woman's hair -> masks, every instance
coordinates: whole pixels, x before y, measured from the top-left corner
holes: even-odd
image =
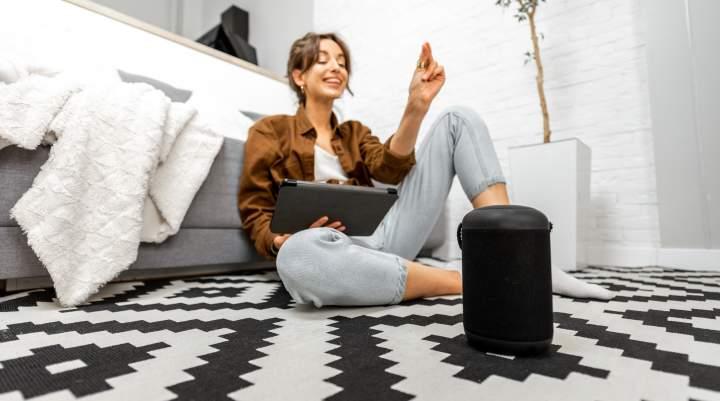
[[[319,33],[309,32],[302,37],[294,41],[290,50],[287,66],[287,77],[291,88],[296,94],[300,103],[305,105],[305,95],[300,88],[295,82],[292,76],[292,71],[297,68],[303,73],[312,67],[319,59],[320,40],[324,39],[329,39],[334,41],[343,51],[345,58],[345,66],[348,76],[348,84],[347,89],[351,95],[354,95],[349,86],[349,81],[351,73],[351,60],[349,50],[346,44],[334,33]]]

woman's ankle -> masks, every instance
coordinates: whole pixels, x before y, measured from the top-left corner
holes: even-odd
[[[408,265],[408,278],[406,282],[406,288],[403,300],[445,295],[453,295],[460,294],[462,290],[462,280],[459,272],[425,265],[411,261]]]
[[[439,283],[437,290],[433,296],[448,295],[457,295],[462,293],[462,279],[461,275],[458,271],[452,270],[438,269],[443,271],[443,279],[441,283]]]
[[[456,294],[462,294],[462,276],[460,272],[455,270],[451,270],[448,272],[452,273],[453,278],[452,281],[451,294],[455,295]]]

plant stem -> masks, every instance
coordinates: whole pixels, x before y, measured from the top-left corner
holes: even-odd
[[[528,13],[528,17],[532,40],[536,65],[538,73],[536,78],[537,88],[540,99],[541,107],[543,118],[543,143],[549,143],[551,134],[549,120],[549,115],[544,90],[544,74],[542,66],[534,17],[536,12],[537,0],[529,0],[534,3]],[[518,1],[522,4],[521,0]]]

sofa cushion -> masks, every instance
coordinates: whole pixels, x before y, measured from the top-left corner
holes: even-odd
[[[165,82],[156,79],[141,75],[129,73],[118,69],[118,74],[123,82],[132,83],[145,83],[150,85],[161,91],[174,102],[178,102],[185,103],[191,96],[193,91],[177,88]]]
[[[193,228],[204,227],[223,228],[238,228],[242,226],[237,207],[237,195],[244,154],[244,142],[229,138],[225,138],[223,145],[214,161],[209,174],[196,195],[180,227]]]
[[[241,113],[249,118],[253,121],[256,121],[266,116],[263,114],[251,111],[244,110],[240,110]]]
[[[10,146],[0,150],[0,192],[0,227],[7,226],[17,226],[17,223],[11,219],[9,214],[10,210],[20,198],[30,187],[34,179],[49,156],[49,146],[41,146],[33,151],[24,149],[14,146]]]

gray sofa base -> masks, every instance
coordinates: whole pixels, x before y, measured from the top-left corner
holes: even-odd
[[[228,264],[199,265],[195,266],[160,268],[132,268],[119,274],[112,282],[121,282],[160,279],[170,279],[197,276],[202,276],[222,274],[230,274],[240,272],[250,272],[274,270],[275,266],[274,261],[265,260],[257,262],[247,262]],[[50,288],[54,286],[51,279],[47,274],[43,276],[15,278],[0,280],[0,296],[4,292],[11,292],[42,288]]]
[[[134,270],[147,269],[160,269],[206,265],[223,265],[232,264],[238,266],[264,261],[262,257],[250,251],[252,247],[248,242],[246,235],[239,229],[230,230],[226,229],[192,229],[188,228],[182,230],[161,244],[141,243],[137,260],[129,268]],[[0,270],[0,280],[21,277],[29,277],[48,276],[47,271],[27,243],[27,239],[19,227],[0,227],[0,260],[3,266]],[[208,248],[212,248],[212,252],[208,252]],[[274,262],[267,261],[270,265]]]

